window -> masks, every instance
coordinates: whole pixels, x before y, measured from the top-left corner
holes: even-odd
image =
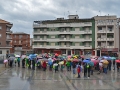
[[[0,36],[1,37],[2,37],[1,33]]]
[[[0,54],[2,54],[2,51],[0,51]]]
[[[15,41],[14,41],[15,43],[17,42]]]
[[[98,30],[102,30],[102,27],[98,27]]]
[[[62,50],[62,54],[66,54],[66,50]]]
[[[112,31],[112,27],[110,25],[108,28],[109,31]]]
[[[19,35],[20,40],[22,37],[22,35]]]
[[[2,45],[1,41],[0,44],[1,45]]]
[[[109,42],[109,46],[112,46],[114,44],[111,42]]]
[[[0,31],[2,28],[2,26],[0,26]]]

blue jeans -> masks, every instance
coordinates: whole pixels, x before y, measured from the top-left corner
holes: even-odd
[[[75,68],[73,68],[73,74],[77,73],[75,72]]]
[[[107,68],[104,68],[104,73],[107,74]]]

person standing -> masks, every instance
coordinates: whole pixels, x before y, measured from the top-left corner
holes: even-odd
[[[22,68],[25,68],[25,57],[22,61]]]
[[[43,61],[43,66],[42,64],[43,68],[43,71],[46,71],[47,64],[46,61]]]
[[[74,61],[72,65],[73,69],[73,74],[76,74],[76,63]]]
[[[20,57],[17,57],[18,67],[20,67]]]
[[[80,78],[81,66],[78,64],[77,68],[78,78]]]

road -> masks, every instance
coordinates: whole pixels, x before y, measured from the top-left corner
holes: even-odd
[[[103,74],[97,75],[97,72],[94,72],[94,76],[93,74],[89,79],[83,77],[83,73],[81,73],[81,78],[79,79],[75,77],[76,76],[72,74],[72,72],[64,70],[63,72],[59,72],[55,73],[52,71],[48,71],[48,70],[45,72],[41,70],[30,70],[26,68],[20,68],[16,67],[10,68],[4,68],[4,66],[2,65],[0,65],[0,90],[120,90],[120,73],[117,73],[117,71],[112,71],[107,73],[109,74]]]

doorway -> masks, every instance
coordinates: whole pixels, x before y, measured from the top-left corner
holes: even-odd
[[[67,50],[67,54],[70,55],[71,55],[71,50]]]

